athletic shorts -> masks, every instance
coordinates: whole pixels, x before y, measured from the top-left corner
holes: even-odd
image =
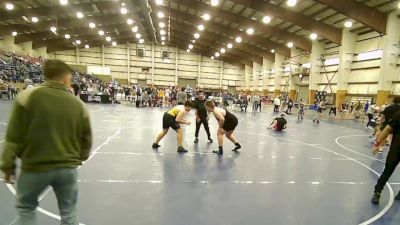
[[[236,116],[228,112],[227,111],[227,115],[225,117],[225,121],[222,127],[224,130],[228,132],[231,131],[235,130],[235,129],[238,124],[238,120]]]
[[[171,115],[170,114],[166,112],[165,114],[164,112],[163,121],[163,129],[167,129],[171,128],[175,130],[176,130],[180,129],[180,125],[177,121],[176,123],[176,118]]]

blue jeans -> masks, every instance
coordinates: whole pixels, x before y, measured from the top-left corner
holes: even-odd
[[[78,191],[77,182],[77,169],[63,169],[56,169],[46,172],[40,173],[22,172],[18,180],[17,187],[17,208],[19,216],[19,225],[39,225],[36,216],[36,209],[39,203],[38,199],[41,193],[45,191],[47,187],[51,186],[55,193],[58,203],[61,219],[61,225],[78,225],[76,213],[77,212],[76,208]]]

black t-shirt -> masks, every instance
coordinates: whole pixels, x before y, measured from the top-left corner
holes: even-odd
[[[280,131],[284,129],[284,127],[287,123],[286,119],[285,118],[281,118],[282,117],[274,119],[277,121],[277,130]]]
[[[388,125],[392,127],[394,131],[393,132],[393,136],[391,146],[391,148],[399,148],[400,146],[400,112],[398,112],[394,114],[392,118],[388,121]]]
[[[383,124],[385,127],[388,123],[389,125],[389,122],[397,112],[400,112],[400,104],[393,104],[385,108],[383,112],[382,113],[385,117],[385,122]]]
[[[207,111],[205,106],[205,102],[207,101],[206,99],[202,100],[201,100],[197,98],[196,98],[194,102],[195,106],[195,110],[196,109],[199,116],[207,116]]]

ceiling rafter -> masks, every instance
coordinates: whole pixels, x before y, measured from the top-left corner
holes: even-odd
[[[259,55],[254,55],[245,51],[238,49],[236,49],[232,48],[234,49],[230,49],[224,54],[220,54],[223,55],[234,55],[250,59],[258,63],[262,64],[262,57],[258,56]],[[196,40],[196,42],[193,46],[200,45],[201,45],[206,48],[210,48],[210,46],[216,48],[220,49],[217,47],[219,42],[203,38],[203,39]],[[184,41],[191,37],[191,35],[182,30],[176,29],[176,28],[171,30],[171,36],[173,34],[180,38],[183,42]]]
[[[214,17],[218,17],[225,20],[230,21],[234,21],[239,24],[240,24],[242,28],[252,27],[258,31],[262,33],[267,33],[281,40],[288,42],[290,41],[295,43],[296,46],[304,50],[309,51],[311,50],[311,42],[310,40],[273,26],[266,25],[258,21],[252,20],[244,16],[239,15],[220,8],[213,8],[212,11]],[[210,6],[204,3],[198,1],[188,0],[170,0],[172,1],[189,8],[196,9],[199,11],[211,11]],[[254,37],[257,34],[253,34]]]
[[[90,16],[86,20],[90,21],[94,21],[99,24],[103,24],[103,26],[110,24],[121,23],[126,23],[126,20],[122,18],[119,14],[110,14],[112,15]],[[69,19],[64,19],[57,22],[57,27],[61,30],[67,28],[67,29],[74,28],[84,27],[88,28],[88,24],[84,23],[77,18],[71,18]],[[0,26],[0,34],[9,35],[11,31],[24,32],[32,30],[31,26],[28,24],[11,24],[5,25]],[[50,20],[48,21],[40,21],[34,25],[37,30],[49,30],[50,26],[56,25],[54,20]],[[113,20],[110,20],[110,17],[113,17]],[[99,28],[101,27],[96,27]]]
[[[111,8],[116,6],[116,2],[111,0],[104,0],[102,1],[87,3],[71,3],[65,6],[56,5],[52,6],[42,6],[35,8],[21,9],[14,11],[10,11],[2,10],[1,13],[0,21],[3,21],[17,19],[22,19],[22,16],[28,16],[26,17],[35,16],[40,17],[56,15],[57,16],[67,15],[72,13],[78,10],[85,14],[93,12],[93,4],[100,10],[109,10]]]
[[[313,0],[319,3],[324,4],[349,17],[360,22],[378,32],[384,34],[386,34],[387,15],[381,12],[377,8],[372,8],[362,3],[360,3],[354,0]]]
[[[233,45],[235,41],[230,39],[226,41],[227,42],[221,40],[221,38],[220,34],[214,33],[205,29],[205,30],[201,32],[202,36],[199,40],[201,40],[205,39],[212,42],[218,43],[219,45],[215,47],[217,51],[218,50],[222,47],[223,47],[228,51],[226,52],[233,50],[231,49],[227,49],[226,44],[230,41]],[[274,56],[271,52],[265,51],[257,47],[254,47],[250,45],[245,43],[242,43],[237,45],[232,49],[238,48],[242,50],[243,51],[251,53],[255,53],[259,56],[267,59],[272,61],[274,60]],[[171,24],[176,26],[171,26],[171,30],[184,30],[188,35],[188,39],[192,38],[191,34],[187,31],[189,30],[191,26],[177,21],[172,19]],[[179,29],[175,27],[179,27],[181,29]],[[196,39],[196,43],[198,42],[198,39],[197,41]]]
[[[224,56],[222,56],[221,58],[223,62],[224,61],[233,65],[240,66],[238,67],[244,68],[244,65],[252,64],[250,60],[242,59],[237,59],[233,60]],[[172,38],[170,44],[172,45],[170,46],[176,47],[182,50],[186,49],[185,48],[185,44],[184,44],[178,39]],[[209,55],[210,51],[209,53],[208,49],[199,47],[195,47],[194,50],[195,52],[200,54],[204,56]]]
[[[231,53],[229,54],[224,54],[217,58],[216,60],[220,60],[225,61],[231,63],[242,64],[251,66],[252,65],[252,61],[246,58],[243,58],[243,56],[237,55]],[[213,53],[210,51],[208,46],[204,44],[197,44],[199,45],[195,45],[191,52],[198,53],[204,56],[208,56]],[[171,42],[177,44],[175,43],[179,43],[180,48],[182,49],[186,48],[184,42],[185,39],[180,36],[179,34],[171,33]]]
[[[268,15],[290,22],[307,30],[311,32],[315,32],[329,40],[335,43],[341,43],[341,39],[342,37],[341,33],[341,29],[339,29],[319,21],[315,20],[312,18],[304,15],[267,2],[260,0],[232,0],[232,1],[253,9],[264,12]]]
[[[237,36],[242,36],[247,34],[242,31],[237,30],[212,21],[208,21],[206,27],[205,31],[201,31],[204,32],[206,36],[214,33],[214,35],[222,35],[211,31],[212,30],[221,32],[226,34],[227,38],[226,42],[234,42],[233,38]],[[286,56],[290,56],[290,49],[284,46],[274,42],[270,41],[269,40],[258,36],[255,36],[251,39],[253,43],[258,44],[270,49],[274,49],[281,54]],[[177,22],[180,18],[194,25],[204,22],[200,17],[193,17],[192,15],[176,10],[170,9],[171,17],[172,21],[179,24],[179,26],[185,26],[185,29],[188,29],[189,25],[186,25],[182,23]],[[220,40],[221,36],[213,36],[214,40]],[[240,43],[246,45],[244,42]]]

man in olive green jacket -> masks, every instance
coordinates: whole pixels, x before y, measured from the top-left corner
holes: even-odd
[[[16,99],[6,133],[6,140],[1,160],[1,170],[5,173],[5,183],[13,183],[16,173],[16,158],[21,159],[21,171],[17,185],[17,206],[19,217],[19,224],[24,225],[38,225],[35,210],[38,205],[38,197],[48,186],[52,187],[57,197],[62,225],[77,225],[76,209],[77,197],[77,168],[84,161],[88,159],[92,142],[91,128],[88,111],[82,101],[69,92],[72,78],[72,70],[63,62],[56,60],[50,60],[45,63],[44,68],[45,77],[47,81],[44,85],[23,91]]]

